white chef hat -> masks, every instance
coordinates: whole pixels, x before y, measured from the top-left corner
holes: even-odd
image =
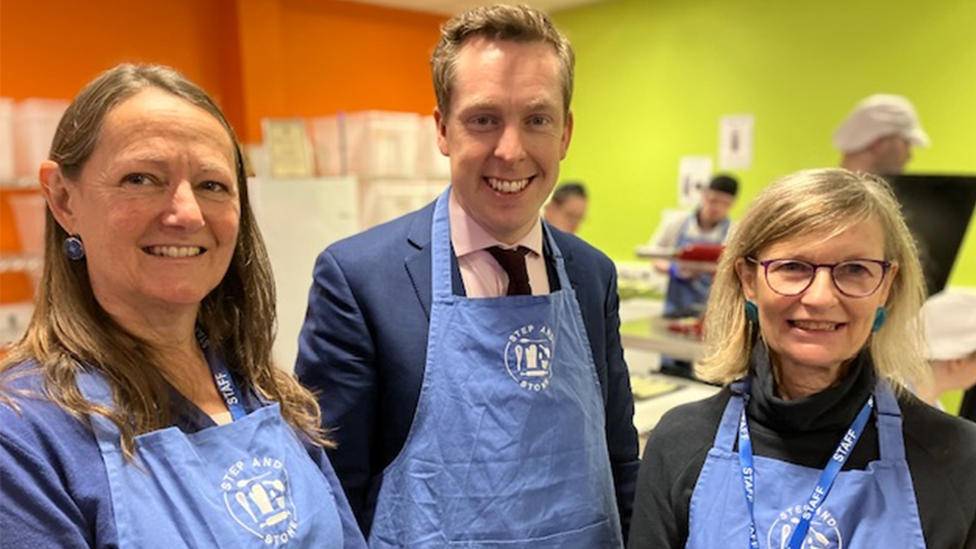
[[[914,107],[908,99],[902,96],[886,94],[877,94],[866,98],[857,104],[854,109],[835,132],[833,142],[835,148],[846,153],[858,152],[880,138],[892,135],[900,135],[909,141],[912,145],[926,147],[930,145],[930,139],[921,126]]]
[[[945,290],[929,298],[923,306],[922,310],[924,318],[927,347],[926,356],[931,360],[948,360],[964,358],[976,351],[976,293],[959,290]]]

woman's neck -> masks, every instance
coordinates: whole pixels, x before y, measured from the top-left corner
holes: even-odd
[[[154,311],[150,314],[130,308],[118,307],[113,311],[105,307],[109,313],[128,332],[146,342],[151,349],[161,375],[188,400],[209,415],[228,411],[226,405],[216,387],[211,370],[196,335],[196,324],[197,308],[189,308],[178,311]]]
[[[846,376],[849,369],[847,362],[832,368],[813,367],[800,365],[781,366],[774,360],[773,367],[773,372],[777,396],[785,401],[800,399],[820,392],[834,385]]]

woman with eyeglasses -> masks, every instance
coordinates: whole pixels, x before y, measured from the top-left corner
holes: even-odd
[[[905,388],[926,374],[918,312],[924,299],[924,286],[916,248],[889,186],[878,177],[836,169],[801,171],[774,182],[754,201],[725,247],[708,304],[704,334],[709,351],[697,370],[699,377],[726,386],[714,397],[679,407],[666,414],[650,436],[641,466],[629,543],[629,548],[922,549],[976,548],[976,426],[926,406]]]

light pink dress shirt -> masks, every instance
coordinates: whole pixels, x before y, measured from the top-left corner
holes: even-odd
[[[456,199],[452,190],[449,199],[449,215],[452,244],[455,252],[467,296],[471,298],[505,296],[508,285],[508,275],[489,252],[484,249],[496,245],[511,249],[520,245],[527,248],[531,251],[525,256],[529,280],[533,295],[546,295],[551,292],[543,252],[543,235],[541,218],[537,218],[529,233],[513,246],[501,243],[493,237],[465,212]]]

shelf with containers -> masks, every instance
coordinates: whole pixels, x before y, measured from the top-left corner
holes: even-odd
[[[264,143],[246,147],[248,161],[255,175],[248,184],[251,201],[275,273],[279,326],[274,350],[275,362],[286,369],[291,369],[296,357],[298,336],[307,306],[308,290],[316,256],[332,242],[422,207],[432,201],[447,187],[449,180],[449,161],[437,150],[436,129],[433,117],[401,112],[363,111],[307,119],[285,118],[264,120]]]
[[[37,273],[39,274],[43,266],[43,261],[42,257],[36,255],[20,254],[4,254],[0,259],[0,273],[16,272]]]
[[[0,348],[20,338],[27,326],[33,307],[34,292],[43,267],[43,254],[45,206],[44,198],[36,188],[0,184],[0,207],[2,214],[0,225]]]
[[[32,312],[34,291],[42,270],[45,214],[46,207],[36,176],[40,163],[47,158],[57,124],[69,102],[63,100],[30,98],[19,101],[0,97],[0,348],[21,337]]]
[[[359,229],[368,228],[419,208],[434,200],[448,185],[450,177],[450,162],[437,148],[436,126],[433,117],[413,113],[378,111],[360,111],[300,120],[304,128],[304,151],[296,155],[297,144],[291,144],[283,155],[291,165],[298,156],[305,155],[305,175],[313,177],[354,177],[357,184]],[[248,154],[255,172],[264,179],[273,179],[271,174],[282,171],[292,172],[291,166],[284,170],[277,170],[275,152],[281,149],[269,141],[269,129],[275,121],[293,125],[297,119],[265,119],[265,142],[260,145],[248,147]]]

